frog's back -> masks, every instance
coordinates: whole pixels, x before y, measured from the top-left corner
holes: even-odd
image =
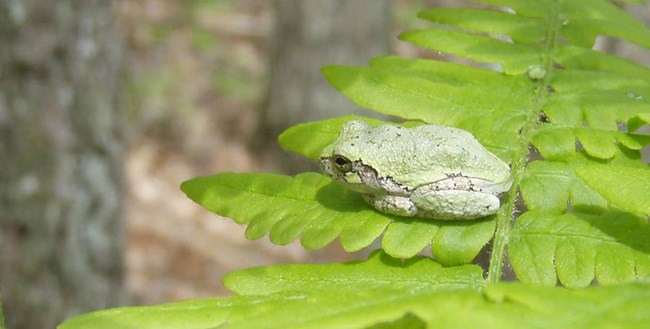
[[[510,180],[510,167],[484,147],[471,133],[458,128],[435,125],[424,125],[413,128],[414,139],[418,153],[426,155],[424,161],[414,162],[411,168],[412,174],[436,177],[442,169],[445,175],[461,173],[466,176],[488,179],[495,182],[506,182]]]
[[[361,160],[376,170],[380,176],[390,176],[404,183],[411,184],[416,184],[421,181],[428,182],[444,179],[446,175],[460,173],[472,177],[482,177],[486,175],[492,175],[496,177],[487,177],[497,180],[509,178],[509,170],[503,162],[487,150],[468,132],[457,128],[434,125],[424,125],[412,128],[406,128],[388,125],[382,125],[365,131],[350,138],[348,142],[340,145],[339,153],[353,160]]]

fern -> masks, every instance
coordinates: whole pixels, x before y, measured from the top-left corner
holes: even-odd
[[[331,84],[357,104],[380,113],[409,120],[401,125],[412,126],[423,122],[455,126],[472,132],[488,149],[511,164],[514,186],[496,215],[478,221],[448,222],[402,218],[375,212],[356,195],[319,174],[307,173],[293,177],[264,173],[226,173],[185,181],[180,188],[193,200],[212,211],[248,225],[246,236],[252,240],[268,234],[274,243],[285,244],[299,238],[305,249],[319,249],[338,239],[346,251],[359,251],[381,237],[382,250],[361,263],[314,265],[281,265],[245,270],[228,275],[223,281],[237,296],[140,308],[116,309],[87,314],[64,323],[60,328],[216,328],[297,328],[342,327],[348,328],[445,327],[517,328],[521,326],[563,328],[650,327],[650,226],[650,173],[639,152],[650,143],[650,136],[636,132],[639,127],[650,123],[650,68],[592,49],[597,36],[611,36],[650,49],[650,31],[612,3],[604,0],[547,0],[541,1],[483,0],[491,8],[443,8],[424,11],[419,16],[436,24],[432,28],[405,32],[400,39],[431,50],[500,67],[500,72],[447,62],[389,56],[372,59],[368,67],[326,66],[322,72]],[[280,136],[280,144],[288,150],[316,160],[323,147],[334,141],[342,124],[354,117],[375,125],[384,123],[374,119],[349,116],[293,126]],[[492,240],[490,264],[485,269],[468,263]],[[499,283],[507,256],[520,283]],[[429,245],[434,259],[415,255]],[[533,151],[543,159],[530,161]]]
[[[145,307],[120,308],[86,314],[64,323],[60,328],[90,328],[103,329],[126,328],[150,329],[249,328],[371,328],[375,325],[404,321],[404,316],[422,326],[460,328],[521,328],[523,322],[534,328],[606,328],[614,324],[621,324],[628,328],[641,328],[650,321],[650,315],[647,311],[650,289],[649,284],[632,284],[575,290],[515,284],[494,284],[478,290],[484,283],[480,269],[475,264],[444,268],[424,256],[402,261],[375,252],[365,263],[310,265],[285,265],[256,268],[230,274],[224,279],[226,286],[239,295],[227,298],[216,298]]]

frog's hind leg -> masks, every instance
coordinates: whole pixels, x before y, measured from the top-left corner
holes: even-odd
[[[413,202],[408,197],[389,195],[375,195],[363,194],[362,196],[366,202],[376,209],[384,213],[401,216],[412,217],[417,214],[417,208]]]
[[[498,197],[492,194],[474,191],[458,190],[437,190],[434,185],[421,187],[415,190],[411,196],[411,199],[419,210],[416,216],[420,217],[443,220],[469,220],[487,216],[496,213],[500,206],[500,201]]]

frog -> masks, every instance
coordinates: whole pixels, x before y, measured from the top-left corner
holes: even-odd
[[[369,205],[383,213],[399,216],[438,220],[470,220],[482,218],[496,213],[501,207],[500,196],[509,191],[512,185],[510,166],[483,146],[470,132],[455,127],[430,124],[408,127],[391,124],[371,125],[361,120],[351,120],[344,123],[336,140],[322,150],[319,161],[322,172],[335,181],[360,194]]]

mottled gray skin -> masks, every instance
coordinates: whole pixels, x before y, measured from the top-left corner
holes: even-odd
[[[474,219],[493,214],[500,208],[499,195],[509,190],[512,184],[509,166],[487,150],[468,132],[457,128],[433,125],[424,125],[413,128],[406,128],[390,125],[372,127],[362,121],[352,120],[344,125],[337,140],[322,151],[320,161],[323,172],[335,180],[360,193],[369,204],[380,211],[390,214],[444,220],[463,220]]]

